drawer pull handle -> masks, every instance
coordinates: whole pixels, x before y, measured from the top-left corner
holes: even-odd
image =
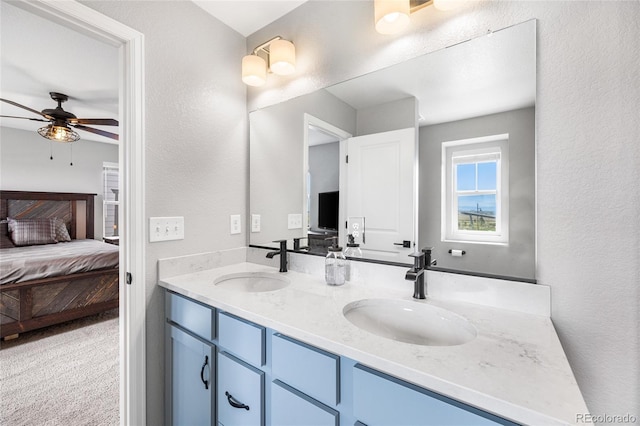
[[[205,356],[205,360],[203,365],[201,369],[200,376],[201,380],[205,386],[205,389],[209,390],[208,389],[209,381],[204,379],[204,372],[205,368],[208,364],[208,356]]]
[[[225,395],[227,396],[229,404],[234,408],[245,409],[248,411],[250,410],[249,406],[239,402],[227,391],[225,391]]]

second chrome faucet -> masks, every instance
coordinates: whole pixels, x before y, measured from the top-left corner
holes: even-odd
[[[409,256],[414,258],[414,265],[412,269],[408,270],[405,276],[405,279],[414,282],[414,291],[413,298],[420,299],[426,299],[426,284],[425,271],[436,264],[436,260],[432,260],[431,257],[433,247],[426,247],[420,252],[410,254]]]

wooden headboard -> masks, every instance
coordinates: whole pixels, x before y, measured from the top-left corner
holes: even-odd
[[[0,190],[0,219],[11,217],[19,219],[34,218],[51,218],[55,217],[63,219],[67,225],[72,239],[80,238],[94,239],[94,198],[97,194],[79,193],[41,192]],[[86,235],[82,236],[80,230],[83,226],[86,230]]]

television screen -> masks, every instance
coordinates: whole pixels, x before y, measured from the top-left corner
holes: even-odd
[[[318,227],[323,229],[334,230],[338,230],[339,199],[339,191],[335,191],[331,192],[318,193]]]

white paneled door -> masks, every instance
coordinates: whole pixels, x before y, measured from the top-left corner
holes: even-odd
[[[350,138],[347,142],[348,161],[347,166],[346,206],[348,219],[363,217],[365,226],[364,241],[360,241],[364,256],[373,255],[377,257],[397,257],[403,254],[409,254],[413,251],[414,237],[414,206],[415,180],[414,169],[416,149],[415,128],[409,128],[398,130]],[[410,242],[411,248],[402,247],[404,240]]]

